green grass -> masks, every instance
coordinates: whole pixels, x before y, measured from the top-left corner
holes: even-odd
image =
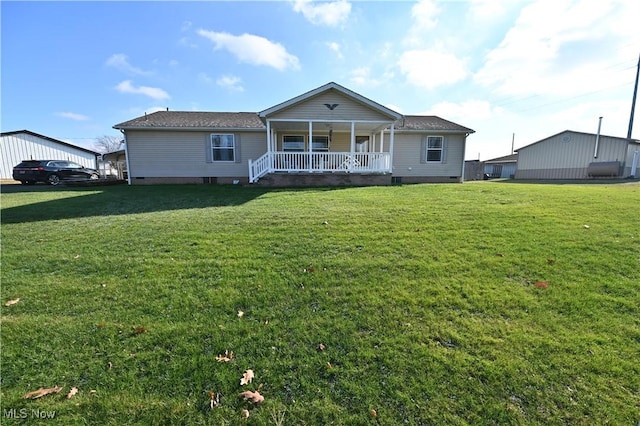
[[[26,423],[39,423],[30,410],[56,411],[52,424],[368,425],[487,424],[617,424],[636,425],[640,419],[640,270],[639,185],[541,185],[479,182],[461,185],[422,185],[360,188],[271,190],[236,186],[123,186],[96,188],[2,187],[2,329],[1,403],[5,422],[9,409],[27,409]],[[237,394],[260,386],[266,402],[251,408]],[[66,389],[34,401],[21,398],[26,392],[56,385]],[[238,381],[246,368],[255,370],[255,382],[241,388]],[[220,406],[210,410],[208,391],[222,394]],[[225,350],[234,351],[235,359],[227,364],[214,361]],[[80,393],[68,401],[64,395],[75,385]],[[20,303],[5,308],[4,302],[20,297]],[[244,407],[252,413],[246,422],[240,418]],[[547,289],[535,286],[538,281],[548,282]]]

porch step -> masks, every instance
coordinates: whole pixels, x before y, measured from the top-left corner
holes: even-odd
[[[322,187],[345,186],[378,186],[391,185],[392,181],[391,174],[365,174],[331,173],[324,174],[316,173],[271,173],[260,178],[254,185],[270,187]]]

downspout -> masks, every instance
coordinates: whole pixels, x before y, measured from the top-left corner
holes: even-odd
[[[602,118],[604,117],[599,117],[599,122],[598,127],[595,144],[594,154],[594,158],[597,158],[599,149],[599,143],[601,128]]]
[[[130,160],[128,148],[128,144],[126,132],[124,130],[120,129],[121,133],[122,133],[124,138],[125,156],[127,168],[127,184],[131,186],[131,177]]]

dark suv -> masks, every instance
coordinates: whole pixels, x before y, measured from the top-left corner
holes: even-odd
[[[34,184],[39,181],[48,183],[52,185],[56,185],[65,180],[69,181],[88,180],[98,179],[99,175],[97,170],[88,168],[74,162],[62,160],[25,160],[13,168],[13,178],[19,181],[23,184]]]

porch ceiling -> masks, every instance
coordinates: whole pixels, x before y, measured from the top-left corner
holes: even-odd
[[[335,132],[351,132],[351,122],[334,122],[314,121],[313,124],[312,131],[322,133],[331,130]],[[309,121],[270,121],[271,128],[276,131],[291,131],[308,132],[309,126]],[[386,123],[376,122],[365,122],[355,121],[355,130],[359,133],[376,133],[390,126],[394,122],[390,121]]]

